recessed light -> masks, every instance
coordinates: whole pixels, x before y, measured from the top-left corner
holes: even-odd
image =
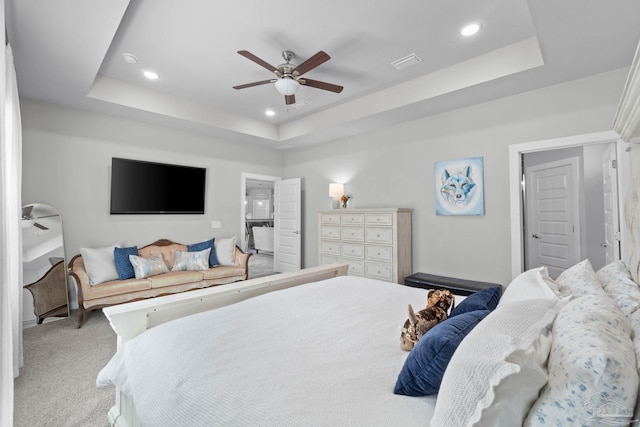
[[[154,80],[159,78],[158,74],[152,71],[144,71],[143,74],[147,79]]]
[[[122,55],[124,59],[127,63],[136,63],[138,62],[138,58],[134,55],[130,53],[123,53]]]
[[[471,36],[475,34],[479,31],[480,27],[480,24],[476,23],[472,23],[465,26],[460,30],[460,33],[464,36]]]
[[[265,111],[265,115],[269,116],[270,117],[275,116],[275,111],[270,109],[268,109]]]

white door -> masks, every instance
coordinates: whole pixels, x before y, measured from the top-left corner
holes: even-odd
[[[274,268],[276,272],[286,272],[299,270],[301,267],[301,179],[299,178],[275,181],[274,209]]]
[[[610,143],[604,152],[602,160],[603,176],[605,231],[605,241],[600,244],[605,252],[605,262],[607,264],[620,259],[619,222],[618,207],[618,203],[616,165],[615,143]]]
[[[579,196],[580,187],[578,157],[571,158],[527,167],[525,173],[525,196],[527,205],[526,232],[528,268],[547,266],[551,277],[555,278],[563,271],[580,261],[581,252],[580,237]]]

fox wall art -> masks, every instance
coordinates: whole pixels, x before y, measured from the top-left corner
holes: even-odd
[[[449,161],[440,161],[435,163],[436,215],[484,215],[483,161],[483,156]]]

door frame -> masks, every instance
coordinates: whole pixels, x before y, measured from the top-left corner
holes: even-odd
[[[263,175],[243,172],[241,174],[241,186],[240,193],[241,197],[240,206],[241,206],[240,213],[240,232],[238,236],[238,242],[242,242],[238,245],[243,251],[247,252],[247,243],[244,238],[246,230],[246,207],[245,203],[246,199],[246,183],[247,179],[251,180],[268,181],[274,182],[283,179],[278,176]]]
[[[522,154],[561,148],[575,147],[596,144],[616,142],[616,154],[619,166],[616,170],[618,181],[618,193],[623,194],[621,190],[628,187],[628,169],[627,165],[628,159],[623,154],[626,145],[620,139],[619,135],[614,131],[604,131],[595,133],[515,144],[509,146],[509,186],[510,208],[511,258],[512,279],[523,272],[524,263],[523,236],[524,223],[523,218],[524,211],[521,187],[523,174],[521,158]],[[621,258],[626,259],[625,245],[627,232],[621,221]],[[619,216],[623,211],[623,200],[621,196],[618,201],[618,208]],[[620,161],[625,158],[625,162]]]

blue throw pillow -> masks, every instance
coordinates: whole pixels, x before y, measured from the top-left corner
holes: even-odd
[[[216,255],[214,242],[215,238],[211,238],[213,239],[206,241],[186,246],[189,252],[198,252],[209,248],[211,249],[209,257],[209,266],[212,267],[220,266]]]
[[[418,342],[409,354],[398,377],[394,390],[395,394],[411,396],[424,396],[438,393],[446,369],[456,349],[465,336],[485,317],[489,314],[490,310],[479,310],[461,314],[438,324],[427,332]]]
[[[501,287],[497,286],[495,287],[487,288],[469,295],[458,305],[450,313],[449,317],[454,317],[463,313],[478,310],[486,310],[493,311],[498,304],[501,294]]]
[[[132,247],[127,247],[123,248],[115,247],[114,250],[114,258],[115,264],[119,279],[122,280],[130,279],[135,277],[135,274],[133,266],[130,261],[129,255],[133,255],[138,256],[138,249],[136,245]]]

